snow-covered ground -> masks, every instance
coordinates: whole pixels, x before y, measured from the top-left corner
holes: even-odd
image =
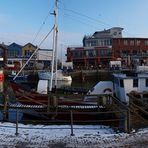
[[[66,148],[64,147],[71,148],[96,148],[127,147],[138,147],[136,148],[143,147],[148,147],[148,128],[140,129],[136,132],[134,130],[131,134],[123,133],[117,133],[110,128],[106,126],[96,125],[74,125],[74,131],[73,129],[74,136],[71,136],[71,132],[70,127],[69,125],[52,125],[48,126],[42,125],[27,125],[19,124],[18,135],[15,135],[16,131],[15,126],[15,124],[11,123],[0,123],[0,148],[7,147],[11,148],[15,147],[20,148],[30,147],[41,148],[47,148],[45,147],[54,148]]]

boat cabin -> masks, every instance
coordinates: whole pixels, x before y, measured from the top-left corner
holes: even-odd
[[[129,102],[129,98],[128,98],[127,94],[133,91],[140,93],[142,92],[146,92],[147,91],[148,93],[148,73],[144,72],[146,73],[137,73],[121,74],[122,73],[118,74],[113,74],[114,78],[114,92],[117,98],[119,98],[122,102],[127,103]]]

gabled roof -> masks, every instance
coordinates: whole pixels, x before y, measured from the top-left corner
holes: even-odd
[[[18,44],[14,42],[12,43],[8,46],[8,48],[11,47],[16,47],[23,48],[21,47],[23,46]]]
[[[25,44],[22,48],[23,48],[28,45],[30,45],[34,47],[35,48],[37,48],[37,46],[36,46],[31,43],[29,43]]]
[[[8,49],[8,47],[6,45],[2,44],[0,44],[0,48],[4,49]]]

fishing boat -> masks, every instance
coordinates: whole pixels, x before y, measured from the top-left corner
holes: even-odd
[[[22,84],[23,83],[19,83],[12,81],[10,81],[11,86],[15,95],[17,102],[27,105],[44,105],[46,106],[49,102],[47,101],[53,101],[53,97],[57,99],[56,100],[57,105],[67,105],[71,106],[76,105],[97,105],[96,95],[110,94],[113,95],[113,87],[112,82],[108,82],[103,84],[102,81],[98,83],[85,94],[69,93],[65,93],[67,94],[62,93],[58,94],[58,91],[55,95],[54,88],[52,92],[48,92],[48,81],[46,80],[41,80],[38,84],[37,88],[36,89],[30,85],[26,85],[26,83]],[[109,86],[107,85],[105,84],[109,84]]]
[[[140,98],[142,98],[144,94],[144,96],[148,96],[148,69],[147,71],[148,67],[144,67],[143,71],[141,66],[140,68],[140,72],[139,70],[132,71],[128,71],[119,73],[113,73],[113,81],[102,81],[97,83],[88,93],[89,94],[102,94],[102,92],[112,92],[112,96],[113,95],[123,103],[128,105],[129,103],[129,95],[127,94],[132,94],[133,96],[137,96]],[[87,101],[89,98],[90,97],[86,97]]]
[[[136,95],[140,94],[139,95],[144,93],[144,94],[148,96],[148,71],[139,71],[141,72],[136,71],[134,72],[125,73],[113,74],[114,78],[113,83],[114,81],[114,92],[117,98],[119,98],[121,102],[126,103],[124,104],[128,104],[129,102],[129,96],[127,94],[133,93],[132,94]]]

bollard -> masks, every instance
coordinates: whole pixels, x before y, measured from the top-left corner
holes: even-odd
[[[15,134],[17,137],[18,133],[18,108],[16,111],[16,132]]]
[[[71,109],[70,113],[71,125],[71,136],[74,136],[73,129],[73,114]]]

